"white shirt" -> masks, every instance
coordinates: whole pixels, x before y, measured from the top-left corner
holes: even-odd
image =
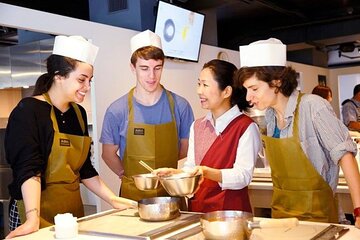
[[[251,123],[239,140],[238,145],[235,162],[232,169],[221,169],[222,175],[222,183],[218,183],[222,190],[228,189],[232,189],[234,190],[241,189],[249,185],[252,179],[253,172],[257,159],[258,154],[261,148],[261,142],[259,129],[256,123]],[[219,136],[229,124],[234,119],[242,114],[236,104],[230,109],[218,118],[216,120],[216,124],[214,124],[211,112],[210,112],[205,116],[204,121],[210,121],[215,130],[216,135]],[[195,167],[194,134],[194,123],[192,123],[190,130],[188,153],[183,169],[186,171]]]

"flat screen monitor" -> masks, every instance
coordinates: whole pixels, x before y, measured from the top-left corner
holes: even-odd
[[[166,57],[197,62],[199,57],[204,21],[205,17],[204,14],[190,11],[163,1],[159,1],[155,26],[155,33],[161,37],[163,50]]]

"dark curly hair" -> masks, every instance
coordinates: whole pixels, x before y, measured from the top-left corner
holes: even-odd
[[[250,106],[246,99],[246,95],[247,91],[243,86],[237,87],[234,86],[234,75],[237,70],[236,66],[229,62],[221,60],[215,59],[204,64],[202,69],[206,69],[206,68],[210,69],[213,75],[214,79],[218,84],[220,90],[224,90],[228,86],[232,86],[232,93],[230,101],[231,102],[231,106],[238,105],[239,109],[243,111],[247,111]]]
[[[296,71],[292,67],[272,66],[265,66],[261,67],[243,67],[239,69],[235,75],[235,86],[243,86],[244,82],[248,79],[255,76],[260,80],[266,82],[271,87],[275,88],[285,96],[290,96],[293,91],[297,88],[298,84]],[[280,86],[275,86],[272,80],[280,80],[281,84]]]

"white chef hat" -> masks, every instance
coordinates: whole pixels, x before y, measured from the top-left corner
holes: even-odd
[[[91,43],[81,36],[56,36],[55,38],[53,50],[52,54],[68,57],[93,65],[99,48]]]
[[[138,49],[147,46],[154,46],[159,48],[162,49],[161,39],[158,35],[153,32],[149,30],[142,31],[144,32],[139,33],[131,38],[130,42],[131,48],[131,53],[133,53]]]
[[[249,67],[270,66],[286,66],[286,46],[279,40],[275,38],[268,38],[270,39],[257,41],[244,46],[240,46],[240,67]]]

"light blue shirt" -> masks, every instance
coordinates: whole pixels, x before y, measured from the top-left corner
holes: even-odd
[[[342,113],[343,121],[346,126],[348,126],[351,121],[356,122],[360,120],[360,102],[352,98],[351,101],[349,101],[342,106]]]
[[[103,123],[100,141],[103,144],[109,144],[118,145],[120,148],[120,158],[123,159],[125,149],[128,124],[128,114],[129,110],[128,105],[128,94],[125,94],[110,105],[106,111]],[[172,121],[170,106],[165,92],[164,90],[158,102],[151,106],[145,106],[137,102],[135,98],[133,98],[134,121],[139,123],[156,124],[166,123]],[[179,141],[180,144],[180,139],[188,139],[189,137],[190,126],[194,120],[193,112],[190,105],[187,100],[174,93],[170,92],[174,98],[175,106],[175,116]]]

